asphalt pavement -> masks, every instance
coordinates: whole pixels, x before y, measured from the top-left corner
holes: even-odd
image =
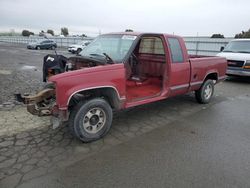
[[[35,179],[28,183],[22,185],[21,188],[38,187],[97,187],[189,187],[205,187],[209,188],[214,187],[250,187],[250,118],[249,114],[250,100],[250,96],[240,96],[231,100],[225,101],[215,105],[198,113],[188,117],[154,130],[142,136],[133,139],[126,143],[121,144],[103,152],[98,153],[54,173]]]

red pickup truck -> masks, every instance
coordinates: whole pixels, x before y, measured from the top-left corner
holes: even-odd
[[[88,142],[96,140],[104,136],[110,129],[112,122],[112,117],[113,111],[132,107],[165,99],[170,97],[195,91],[195,97],[199,103],[208,103],[213,95],[214,91],[214,84],[224,80],[227,66],[227,62],[225,58],[219,57],[212,57],[192,56],[188,55],[183,38],[174,35],[125,32],[126,33],[117,33],[105,34],[98,37],[84,49],[79,56],[71,57],[67,61],[64,73],[52,76],[49,79],[50,83],[48,87],[41,91],[36,96],[24,96],[25,103],[27,104],[28,111],[35,115],[51,115],[54,128],[58,126],[63,122],[68,121],[70,129],[75,136],[84,142]]]

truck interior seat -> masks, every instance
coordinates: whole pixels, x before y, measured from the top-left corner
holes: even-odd
[[[163,74],[165,69],[165,57],[164,55],[150,54],[139,54],[138,57],[140,63],[138,64],[139,68],[138,67],[140,74],[144,77],[162,77]]]
[[[141,40],[136,47],[132,55],[132,59],[130,64],[125,65],[127,72],[127,80],[126,85],[127,93],[127,97],[129,101],[137,100],[143,98],[151,97],[160,94],[163,86],[163,82],[162,78],[165,71],[166,65],[166,61],[164,48],[161,39],[158,37],[146,37],[141,39]]]
[[[133,77],[132,75],[131,79],[128,79],[126,83],[127,93],[127,98],[129,101],[133,101],[139,99],[155,96],[161,93],[163,80],[162,80],[165,67],[165,59],[161,58],[155,60],[154,56],[149,55],[152,57],[148,58],[142,57],[143,58],[138,58],[140,63],[138,65],[139,75]]]

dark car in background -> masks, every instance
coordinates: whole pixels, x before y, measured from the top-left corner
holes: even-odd
[[[28,42],[27,48],[30,49],[38,49],[36,50],[43,49],[55,49],[57,46],[56,42],[55,42],[52,40],[40,40],[42,41],[37,41],[29,43]]]

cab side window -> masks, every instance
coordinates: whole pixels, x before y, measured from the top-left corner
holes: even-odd
[[[181,46],[180,45],[179,40],[176,38],[168,38],[168,43],[170,48],[172,61],[174,63],[182,63],[184,60]]]

